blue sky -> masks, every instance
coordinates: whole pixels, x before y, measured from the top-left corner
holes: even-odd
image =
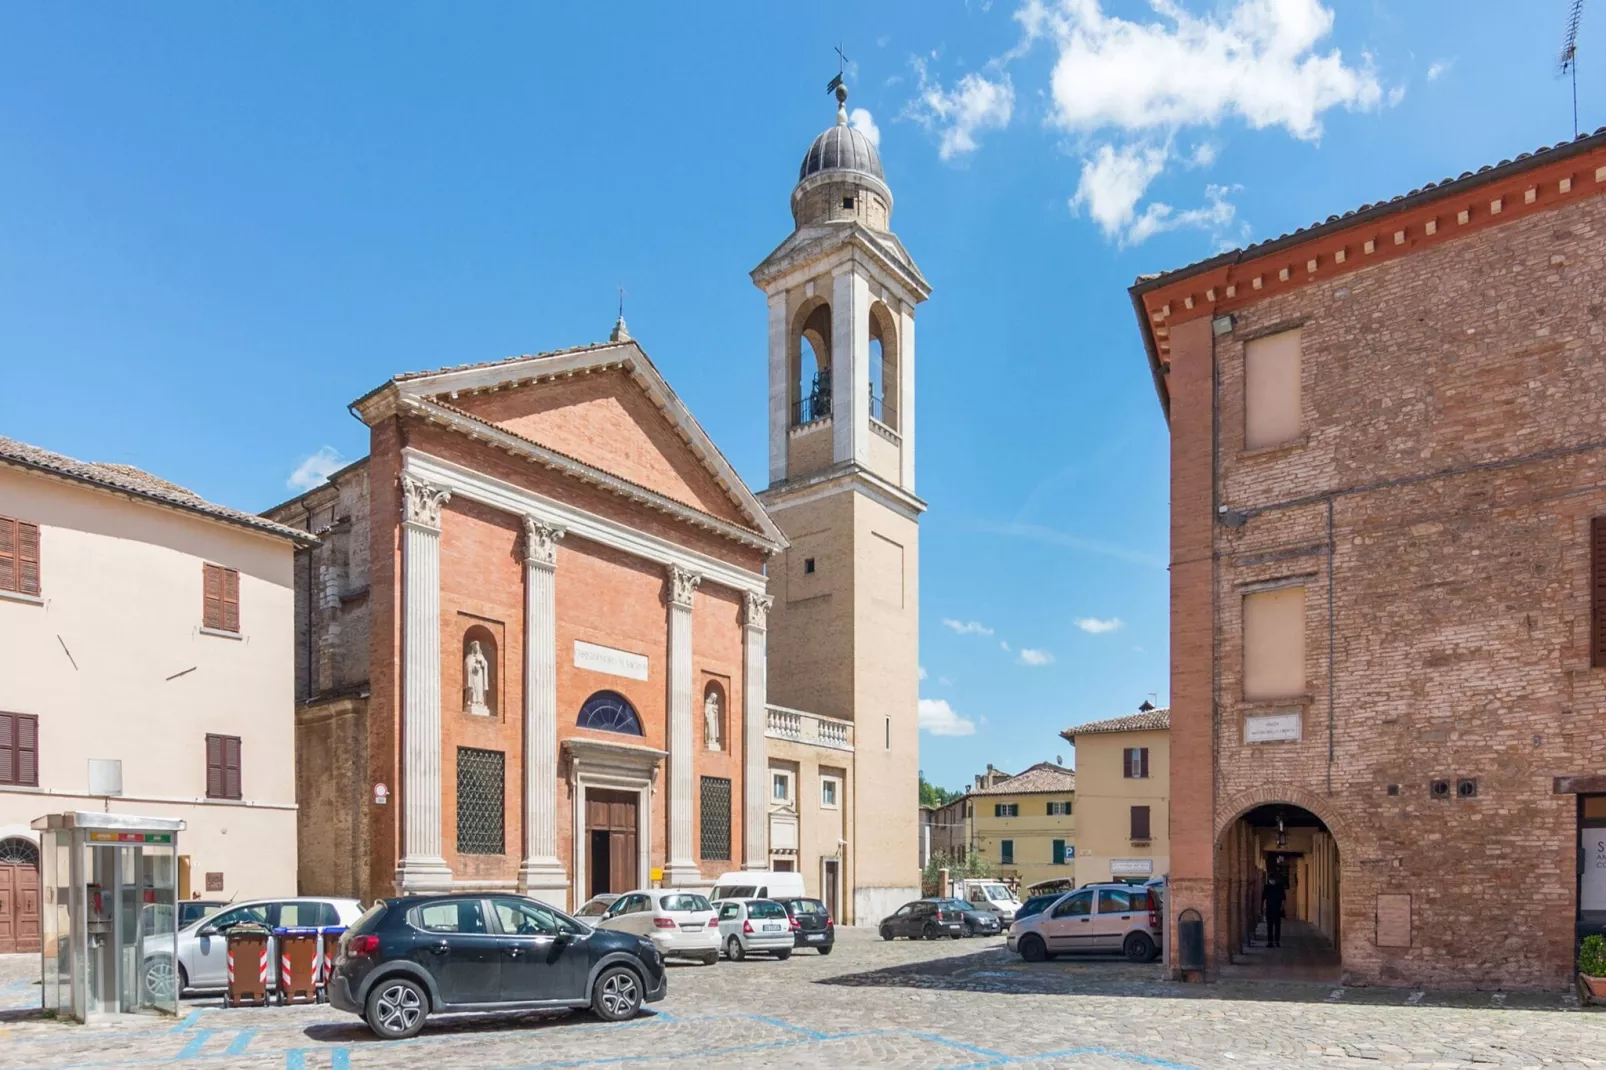
[[[858,121],[873,124],[896,201],[893,225],[935,288],[918,315],[918,491],[932,506],[922,525],[922,765],[935,782],[956,787],[989,761],[1010,770],[1070,752],[1057,731],[1167,697],[1167,439],[1125,289],[1134,279],[1570,136],[1569,89],[1554,73],[1567,0],[1509,4],[1296,0],[815,3],[808,6],[711,1],[703,4],[316,4],[6,5],[0,26],[0,432],[82,458],[133,463],[223,502],[256,511],[292,495],[291,474],[366,452],[365,432],[344,405],[391,374],[603,339],[623,283],[631,329],[751,484],[765,479],[765,303],[746,273],[791,230],[787,198],[804,148],[834,115],[824,88],[843,44]],[[1601,123],[1606,27],[1587,12],[1580,44],[1582,124]]]

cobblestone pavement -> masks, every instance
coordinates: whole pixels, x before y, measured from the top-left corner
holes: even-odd
[[[786,963],[766,960],[671,968],[669,997],[632,1022],[605,1025],[583,1014],[433,1020],[420,1037],[402,1043],[379,1043],[358,1019],[326,1007],[227,1010],[213,1000],[185,1001],[181,1019],[128,1019],[87,1027],[55,1023],[40,1016],[35,956],[0,956],[0,1066],[9,1070],[74,1070],[177,1065],[180,1070],[376,1070],[395,1067],[504,1070],[591,1066],[658,1067],[1124,1068],[1259,1067],[1606,1067],[1606,1020],[1565,994],[1437,993],[1279,984],[1180,985],[1158,980],[1159,968],[1100,958],[1026,965],[993,940],[882,943],[872,934],[844,930],[830,958],[802,951]]]

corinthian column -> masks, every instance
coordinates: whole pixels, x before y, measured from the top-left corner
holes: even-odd
[[[744,869],[768,869],[766,784],[767,778],[766,736],[767,718],[767,615],[773,601],[773,597],[749,592],[745,597],[744,638],[744,760],[743,771],[744,793]]]
[[[403,474],[400,478],[403,495],[403,646],[402,650],[403,750],[402,782],[404,855],[397,868],[396,885],[404,892],[450,889],[453,875],[442,857],[442,790],[439,571],[440,513],[451,492]]]
[[[525,852],[519,873],[520,889],[561,909],[568,909],[568,878],[556,854],[557,756],[555,617],[555,571],[558,543],[566,529],[524,516],[525,603],[525,696],[524,814]]]
[[[667,599],[669,609],[669,750],[670,782],[669,813],[669,860],[665,874],[666,884],[671,887],[695,885],[701,879],[693,851],[693,786],[694,758],[692,660],[692,615],[694,591],[703,578],[699,575],[670,565]]]

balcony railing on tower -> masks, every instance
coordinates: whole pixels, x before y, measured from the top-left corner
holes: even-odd
[[[832,412],[831,397],[831,372],[827,369],[816,374],[807,394],[793,404],[792,422],[794,426],[800,426],[830,416]]]
[[[768,737],[846,751],[853,751],[853,722],[778,706],[770,705],[767,709],[767,722],[766,733]]]

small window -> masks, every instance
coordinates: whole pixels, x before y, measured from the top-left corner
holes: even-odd
[[[848,210],[852,210],[855,205],[855,201],[853,197],[849,196],[842,199],[842,207]]]
[[[814,558],[804,558],[804,574],[813,574],[816,570],[816,562]]]
[[[1004,804],[1000,803],[995,805],[995,817],[1006,818],[1019,816],[1019,803]]]
[[[0,785],[25,786],[38,786],[38,719],[35,715],[0,713]]]
[[[640,717],[630,702],[614,691],[599,691],[588,698],[583,704],[577,719],[578,726],[587,729],[641,736],[643,732]]]
[[[1062,839],[1054,839],[1052,842],[1052,863],[1056,865],[1061,865],[1065,864],[1067,859],[1066,852],[1066,841]]]
[[[731,859],[732,782],[729,778],[705,777],[700,782],[700,858],[707,860],[727,860]]]
[[[505,853],[505,752],[459,746],[457,750],[456,785],[456,841],[459,854],[484,855],[500,855]]]
[[[1245,699],[1278,699],[1302,695],[1307,689],[1305,655],[1305,586],[1297,585],[1246,594],[1242,600],[1243,675],[1242,690]]]
[[[241,741],[239,737],[209,734],[205,737],[206,749],[206,793],[208,798],[238,800],[242,798],[241,777]]]
[[[230,633],[240,633],[239,605],[239,575],[237,570],[207,563],[203,567],[203,628]]]
[[[891,721],[890,717],[886,717],[884,722],[885,742],[885,749],[890,751],[891,747]]]
[[[479,900],[465,900],[434,903],[417,908],[413,914],[412,921],[415,926],[428,932],[451,933],[486,933],[487,929]]]
[[[40,557],[40,534],[38,525],[6,517],[0,517],[0,591],[36,596],[40,594],[41,586]]]
[[[1130,811],[1130,840],[1135,841],[1150,841],[1150,806],[1131,806]]]
[[[1105,889],[1100,892],[1099,914],[1110,914],[1127,913],[1133,910],[1130,893],[1119,889]]]
[[[1301,403],[1301,330],[1295,329],[1255,339],[1247,343],[1244,350],[1245,448],[1252,449],[1271,447],[1296,440],[1304,430]]]
[[[1014,860],[1014,841],[1011,839],[1000,840],[1000,862],[1003,864],[1013,864]]]
[[[790,772],[772,771],[772,802],[789,803],[792,799],[792,776]]]
[[[1047,803],[1047,816],[1069,816],[1072,812],[1072,803],[1068,800],[1063,801],[1051,801]]]
[[[1124,778],[1135,779],[1145,779],[1149,777],[1149,748],[1127,748],[1123,750]]]
[[[1075,894],[1060,902],[1051,912],[1051,917],[1057,918],[1071,916],[1083,916],[1092,914],[1092,909],[1094,892],[1090,890],[1085,890]]]
[[[840,805],[839,799],[841,782],[839,778],[831,776],[821,776],[821,807],[829,809],[838,809]]]

